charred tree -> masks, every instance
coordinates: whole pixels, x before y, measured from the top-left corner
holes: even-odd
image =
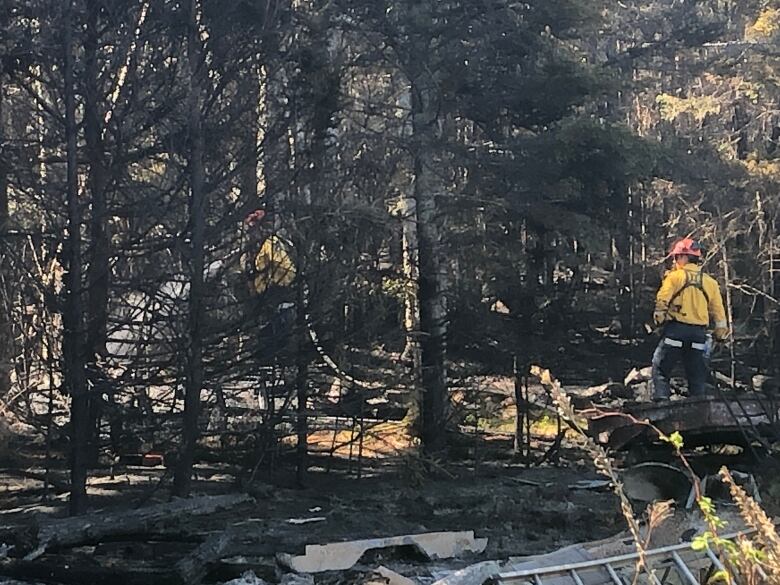
[[[190,142],[189,165],[190,195],[189,223],[191,231],[191,241],[189,251],[189,274],[190,282],[188,316],[188,327],[182,442],[174,479],[174,493],[181,497],[189,496],[196,444],[199,436],[198,420],[201,408],[201,393],[204,381],[203,346],[204,297],[205,293],[204,284],[206,209],[206,196],[204,154],[205,149],[201,106],[204,86],[204,66],[200,36],[200,4],[198,0],[190,0],[187,9],[188,38],[187,45],[189,84],[187,102],[187,125]]]
[[[252,55],[247,64],[247,71],[241,82],[241,94],[244,101],[242,115],[243,121],[242,125],[241,148],[239,155],[241,169],[239,173],[239,186],[243,204],[251,208],[258,205],[258,187],[259,153],[258,125],[260,116],[259,107],[261,99],[261,88],[259,59],[257,55]]]
[[[89,416],[89,397],[86,377],[84,335],[85,331],[83,299],[83,278],[81,229],[82,220],[78,189],[77,132],[74,68],[73,25],[73,1],[69,0],[65,4],[63,19],[64,87],[66,154],[67,165],[66,188],[68,237],[66,253],[67,269],[65,276],[65,302],[63,323],[64,386],[70,397],[71,452],[70,457],[71,475],[70,515],[84,514],[87,508],[86,484],[88,468]]]
[[[85,69],[84,90],[84,134],[89,171],[87,180],[91,206],[90,231],[91,236],[89,265],[87,273],[88,291],[88,324],[87,347],[91,358],[105,353],[110,270],[110,241],[107,230],[107,209],[106,194],[109,178],[103,134],[103,126],[100,113],[100,75],[98,57],[100,3],[95,0],[88,0],[86,4],[86,22],[84,42],[84,65]]]
[[[10,215],[9,201],[8,162],[8,153],[6,152],[5,95],[4,72],[0,64],[0,259],[0,303],[0,399],[10,390],[13,352],[12,347],[12,332],[11,305],[9,297],[10,291],[8,284],[10,280],[10,264],[3,248],[10,244],[8,235]]]
[[[307,301],[305,291],[305,282],[299,271],[296,285],[297,293],[297,309],[295,328],[296,344],[296,367],[295,386],[297,406],[296,419],[296,480],[299,486],[304,485],[308,468],[308,404],[309,400],[308,383],[308,377],[310,361],[309,349],[308,328],[306,320]]]
[[[421,67],[412,74],[412,115],[414,159],[414,183],[413,192],[417,210],[417,228],[419,263],[418,297],[419,301],[421,344],[422,393],[421,402],[421,437],[424,452],[430,454],[443,450],[446,445],[446,414],[448,399],[446,365],[446,345],[447,317],[444,276],[441,253],[442,237],[437,202],[440,183],[436,173],[437,163],[435,153],[438,141],[439,121],[438,87],[432,71],[426,67]]]
[[[106,192],[109,178],[105,157],[105,147],[103,139],[103,126],[100,113],[100,75],[98,59],[100,3],[95,0],[88,0],[86,4],[86,22],[83,45],[84,53],[84,124],[85,152],[89,168],[87,179],[87,188],[90,196],[91,214],[89,220],[90,246],[88,256],[89,261],[86,273],[87,289],[87,323],[86,360],[93,365],[87,369],[90,387],[94,388],[101,383],[95,376],[98,372],[97,362],[99,356],[105,355],[106,349],[110,269],[110,241],[107,230],[107,211]],[[90,426],[89,455],[92,463],[96,463],[99,453],[100,403],[100,395],[92,395],[90,402]]]

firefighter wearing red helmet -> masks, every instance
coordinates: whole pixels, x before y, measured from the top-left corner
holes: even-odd
[[[263,210],[259,209],[248,214],[244,220],[244,224],[250,235],[251,256],[245,258],[247,270],[251,277],[252,292],[256,295],[263,295],[273,288],[290,286],[296,277],[296,269],[290,251],[292,246],[278,233],[269,233],[271,227],[265,227],[267,213]]]
[[[295,321],[295,291],[291,289],[297,273],[293,257],[293,245],[280,233],[282,229],[276,231],[265,210],[257,209],[245,217],[244,222],[248,238],[247,252],[242,259],[251,294],[257,302],[253,308],[258,313],[261,326],[257,333],[257,357],[262,360],[279,359],[289,348]]]
[[[667,400],[671,396],[670,379],[673,368],[679,361],[683,362],[690,396],[703,396],[706,392],[706,382],[709,374],[708,353],[708,328],[712,325],[714,338],[721,342],[728,337],[729,331],[720,288],[716,280],[701,271],[702,248],[697,241],[687,237],[675,242],[668,257],[673,259],[673,267],[665,276],[657,294],[654,315],[655,324],[662,327],[662,337],[653,356],[653,401]]]

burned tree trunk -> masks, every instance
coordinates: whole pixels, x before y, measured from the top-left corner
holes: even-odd
[[[89,163],[88,185],[91,205],[90,230],[91,240],[89,265],[87,274],[88,288],[88,325],[87,348],[91,356],[102,355],[105,351],[108,304],[110,243],[106,227],[107,214],[106,193],[109,178],[105,158],[105,152],[99,106],[99,89],[100,79],[97,58],[99,36],[98,27],[98,15],[100,8],[96,0],[88,0],[87,5],[87,18],[84,43],[85,71],[84,98],[84,127],[87,159]]]
[[[84,134],[86,146],[86,156],[89,166],[87,185],[90,196],[91,214],[89,220],[90,242],[86,277],[87,285],[87,322],[86,357],[87,363],[95,364],[99,356],[104,355],[106,350],[110,264],[110,240],[106,229],[107,219],[106,193],[108,182],[108,171],[105,160],[105,151],[99,104],[100,78],[98,62],[98,17],[100,8],[96,0],[89,0],[86,7],[87,13],[84,42]],[[100,396],[92,396],[90,402],[90,436],[88,450],[91,463],[96,463],[99,453],[99,432],[101,415]],[[89,367],[88,372],[90,385],[93,389],[100,384],[95,377],[98,371],[97,367]]]
[[[296,339],[296,375],[295,380],[297,407],[296,418],[296,480],[299,486],[304,486],[308,469],[308,404],[309,400],[308,391],[308,378],[310,357],[309,352],[308,326],[306,321],[307,301],[304,288],[305,282],[299,271],[297,283],[297,307],[295,331]]]
[[[776,376],[780,376],[780,309],[775,306],[774,317],[774,322],[772,330],[772,340],[771,345],[773,349],[772,355],[775,357],[772,358],[773,368],[773,372]],[[770,265],[771,269],[775,275],[773,279],[772,290],[774,299],[780,299],[780,278],[777,277],[777,273],[780,273],[780,261],[778,258],[777,253],[773,252],[770,261]]]
[[[7,256],[3,248],[8,245],[8,235],[10,215],[9,203],[8,166],[8,153],[4,152],[6,142],[5,135],[5,103],[4,73],[0,65],[0,399],[10,390],[13,353],[12,346],[11,316],[10,312],[11,306],[8,296],[10,292]]]
[[[239,187],[243,204],[251,207],[258,206],[259,136],[258,138],[259,107],[261,98],[260,83],[260,68],[255,55],[248,65],[249,73],[241,80],[241,92],[245,101],[244,105],[241,144],[239,154],[240,165],[241,169],[239,173]]]
[[[158,533],[167,529],[176,529],[188,519],[197,516],[206,516],[224,510],[228,510],[252,501],[250,496],[243,494],[204,496],[158,504],[134,510],[114,512],[97,512],[78,518],[50,520],[39,527],[35,548],[26,554],[25,560],[35,560],[50,550],[92,544],[115,539],[136,537]]]
[[[721,249],[721,263],[724,281],[726,306],[726,313],[728,324],[731,334],[727,342],[729,353],[729,378],[732,389],[735,385],[736,377],[735,333],[734,328],[734,318],[732,296],[730,285],[731,283],[731,269],[727,246],[725,241]]]
[[[189,495],[196,444],[199,436],[198,420],[201,407],[200,400],[204,379],[203,345],[205,239],[205,210],[206,196],[205,189],[204,140],[201,106],[203,91],[203,62],[199,28],[200,3],[196,0],[188,2],[188,40],[187,44],[189,83],[189,90],[187,103],[189,136],[191,141],[191,151],[189,159],[190,187],[190,204],[189,221],[191,228],[191,240],[189,264],[190,279],[186,375],[182,443],[174,479],[174,493],[179,496]]]
[[[437,199],[440,183],[436,175],[436,159],[435,152],[438,127],[438,109],[436,84],[433,73],[421,67],[412,82],[412,113],[414,156],[414,194],[417,210],[417,229],[419,252],[419,273],[418,294],[420,315],[422,379],[421,417],[422,421],[421,435],[423,451],[429,454],[443,450],[446,445],[445,431],[447,402],[446,349],[447,317],[444,276],[442,262],[440,218],[437,207]]]
[[[177,563],[175,569],[181,583],[188,585],[194,585],[202,582],[212,564],[228,554],[235,547],[239,534],[237,530],[230,528],[222,532],[212,535],[189,555]]]
[[[416,419],[419,402],[419,388],[421,377],[421,355],[419,338],[420,324],[420,314],[418,289],[419,279],[419,249],[417,205],[412,193],[408,192],[400,195],[394,204],[393,213],[401,220],[402,234],[402,271],[404,279],[404,323],[405,343],[402,359],[411,365],[414,390],[410,406]],[[406,90],[399,96],[397,107],[410,110],[412,102],[411,90]],[[414,134],[412,120],[407,120],[400,131],[405,140],[411,139]]]
[[[72,1],[68,0],[65,6],[63,23],[65,127],[67,167],[66,193],[68,217],[67,270],[65,277],[65,307],[63,317],[64,386],[71,399],[70,415],[71,433],[71,483],[70,514],[75,515],[85,513],[87,506],[86,482],[87,478],[89,427],[89,397],[86,384],[82,269],[81,210],[78,198],[77,153],[77,132],[72,29]]]
[[[770,335],[771,339],[770,344],[772,351],[771,353],[772,371],[774,375],[780,376],[780,306],[775,305],[773,308]],[[780,299],[780,253],[777,248],[777,244],[772,243],[769,248],[769,259],[768,263],[769,279],[769,290],[774,299]],[[771,236],[770,241],[774,241],[778,234],[777,217],[777,210],[770,224]]]

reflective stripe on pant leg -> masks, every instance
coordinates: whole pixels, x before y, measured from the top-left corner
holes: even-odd
[[[663,338],[662,343],[669,346],[679,348],[681,348],[685,345],[682,341],[674,339],[668,338]]]

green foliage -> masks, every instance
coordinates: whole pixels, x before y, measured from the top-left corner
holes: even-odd
[[[684,444],[682,435],[677,431],[668,436],[663,434],[659,437],[661,440],[670,444],[679,452],[683,448]]]

